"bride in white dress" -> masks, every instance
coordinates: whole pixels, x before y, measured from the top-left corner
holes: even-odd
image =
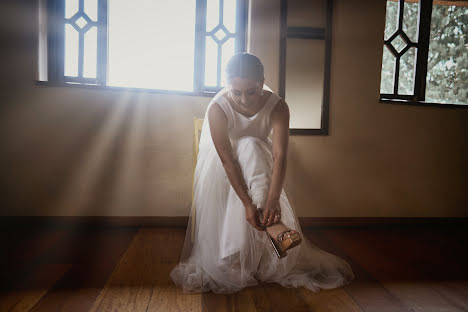
[[[354,278],[353,270],[346,261],[317,247],[302,235],[300,226],[283,188],[286,169],[289,132],[289,111],[286,102],[264,86],[263,66],[256,56],[246,53],[238,53],[231,58],[226,67],[227,86],[214,97],[207,108],[200,139],[198,159],[194,179],[194,197],[180,262],[172,271],[170,275],[175,284],[186,293],[211,291],[215,293],[232,293],[260,282],[275,282],[287,287],[304,287],[316,292],[320,289],[331,289],[349,284]]]

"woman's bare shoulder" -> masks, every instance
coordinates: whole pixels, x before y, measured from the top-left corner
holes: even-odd
[[[208,116],[212,115],[212,117],[221,118],[225,117],[227,119],[226,113],[225,112],[220,103],[222,101],[228,101],[227,95],[228,91],[227,88],[224,88],[218,92],[213,99],[213,100],[212,104],[208,107]]]
[[[285,99],[280,98],[271,113],[272,118],[274,116],[280,117],[281,116],[285,117],[288,116],[289,118],[289,108],[287,104],[284,100]]]
[[[212,122],[218,122],[220,121],[227,122],[227,116],[225,112],[222,108],[220,104],[216,101],[215,101],[209,106],[208,111],[208,119]]]

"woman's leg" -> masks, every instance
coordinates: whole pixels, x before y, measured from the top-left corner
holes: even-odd
[[[271,181],[273,162],[271,153],[264,142],[257,138],[253,137],[243,137],[237,141],[235,149],[236,156],[242,171],[243,175],[245,181],[253,202],[258,208],[263,208],[265,205],[268,198],[268,194]],[[266,228],[267,232],[272,238],[276,239],[279,234],[287,229],[287,228],[281,221]],[[291,234],[295,233],[292,229]]]
[[[237,141],[234,150],[235,156],[239,164],[250,195],[254,204],[259,208],[264,208],[268,195],[271,179],[273,162],[271,153],[264,142],[257,138],[248,136],[242,138]]]

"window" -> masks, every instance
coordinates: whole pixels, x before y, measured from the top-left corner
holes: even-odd
[[[281,0],[280,72],[279,94],[286,100],[290,109],[291,117],[290,124],[291,134],[306,135],[328,135],[330,90],[330,79],[332,46],[333,0],[293,1]]]
[[[381,78],[381,100],[396,100],[409,103],[422,103],[468,105],[468,99],[468,1],[412,0],[387,0],[386,17]]]
[[[142,0],[43,0],[47,2],[47,60],[47,81],[108,86],[195,92],[215,92],[222,88],[224,77],[223,66],[233,53],[245,51],[246,9],[246,0],[178,0],[164,1]]]

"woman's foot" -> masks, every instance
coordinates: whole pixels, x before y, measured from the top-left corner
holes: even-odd
[[[302,240],[300,234],[296,231],[288,228],[281,221],[266,228],[266,232],[267,232],[278,256],[281,258],[287,255],[286,250],[290,249],[300,244]]]

